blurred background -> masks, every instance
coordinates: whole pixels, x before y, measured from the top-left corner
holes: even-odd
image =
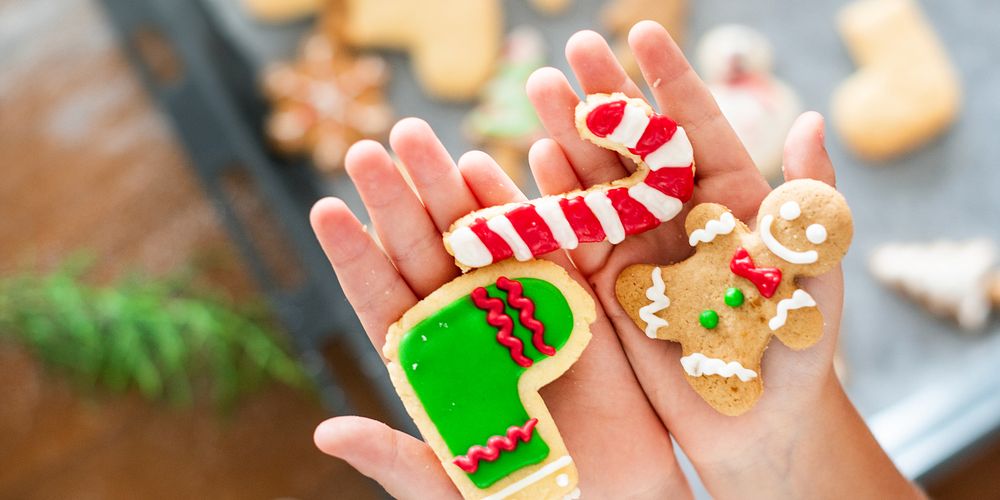
[[[528,74],[545,64],[568,70],[561,51],[566,39],[577,29],[596,29],[619,46],[632,23],[649,17],[667,26],[680,42],[766,177],[779,183],[781,142],[798,112],[812,108],[828,116],[827,140],[841,189],[855,211],[856,237],[845,263],[847,297],[838,372],[874,433],[903,471],[939,498],[1000,498],[1000,380],[996,379],[1000,323],[991,312],[1000,302],[1000,211],[997,127],[1000,114],[1000,3],[993,0],[925,1],[653,0],[0,0],[0,443],[0,499],[95,498],[383,498],[376,485],[311,445],[314,425],[332,414],[363,414],[415,432],[308,227],[307,210],[320,196],[337,195],[365,213],[340,164],[347,145],[363,137],[382,140],[396,117],[427,118],[455,157],[473,147],[487,150],[528,192],[536,192],[525,167],[527,147],[544,134],[522,90]],[[621,50],[622,63],[635,75],[634,62]]]

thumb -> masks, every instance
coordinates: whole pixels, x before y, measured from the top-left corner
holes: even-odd
[[[361,473],[375,480],[392,496],[399,499],[434,498],[447,499],[460,497],[434,453],[427,444],[409,435],[391,428],[383,423],[362,417],[347,416],[331,418],[319,425],[314,434],[314,441],[318,448],[325,453],[344,460]]]
[[[783,173],[786,181],[805,178],[818,180],[835,187],[836,179],[835,172],[824,143],[825,137],[824,129],[825,123],[823,116],[814,110],[801,114],[794,123],[786,139],[783,157]]]

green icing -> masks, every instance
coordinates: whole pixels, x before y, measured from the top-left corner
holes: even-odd
[[[527,369],[513,362],[509,350],[496,341],[497,328],[486,323],[487,312],[476,307],[470,296],[466,295],[441,309],[404,334],[399,347],[399,360],[410,384],[454,456],[465,455],[472,445],[485,446],[490,436],[505,435],[509,426],[523,426],[530,418],[519,397],[518,382]],[[568,342],[573,326],[572,310],[560,290],[549,282],[530,278],[516,279],[524,288],[523,295],[535,303],[535,317],[545,325],[545,342],[558,350]],[[468,476],[479,488],[486,488],[513,472],[529,465],[539,463],[549,455],[549,448],[536,430],[529,443],[520,442],[514,451],[502,451],[496,461],[480,461],[478,470]],[[520,323],[517,310],[507,304],[506,312],[514,321],[514,335],[524,343],[524,355],[536,363],[547,357],[531,344],[531,332]],[[507,293],[492,285],[486,287],[489,296],[506,300]]]

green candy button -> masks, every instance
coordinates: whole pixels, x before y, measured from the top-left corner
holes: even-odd
[[[707,329],[714,329],[718,324],[718,314],[712,309],[702,311],[699,317],[700,324]]]
[[[733,287],[727,289],[724,296],[724,300],[725,304],[731,307],[737,307],[743,304],[744,300],[744,296],[741,290],[738,288]]]

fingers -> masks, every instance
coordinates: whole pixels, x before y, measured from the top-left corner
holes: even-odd
[[[660,108],[684,127],[694,147],[698,176],[703,179],[717,175],[735,173],[754,179],[765,189],[766,184],[726,119],[721,113],[711,93],[688,63],[681,50],[662,26],[652,21],[643,21],[634,25],[629,34],[629,43],[638,64]]]
[[[452,222],[478,207],[472,194],[467,187],[446,149],[425,121],[415,118],[407,118],[398,122],[393,128],[390,134],[390,144],[406,168],[416,188],[439,232],[445,232]]]
[[[584,30],[576,33],[567,41],[565,52],[568,61],[584,92],[588,94],[595,93],[601,93],[622,92],[632,97],[643,97],[639,88],[624,71],[613,51],[603,37],[594,31]]]
[[[393,266],[367,233],[364,227],[341,200],[334,198],[325,198],[316,203],[311,212],[310,217],[313,229],[334,270],[348,300],[355,310],[372,342],[380,353],[388,326],[397,319],[416,302],[417,298]]]
[[[360,417],[349,416],[333,418],[322,423],[314,433],[315,444],[323,452],[346,461],[361,473],[375,480],[392,496],[399,499],[436,498],[460,498],[430,447],[423,442],[406,434],[391,428],[380,422]]]
[[[835,187],[836,183],[835,171],[824,144],[825,138],[825,123],[822,115],[813,111],[801,114],[793,125],[787,137],[784,148],[783,165],[785,181],[806,178],[819,180]]]
[[[495,161],[487,154],[481,151],[470,151],[462,156],[458,162],[458,168],[467,185],[480,206],[486,207],[495,206],[518,201],[525,201],[526,198],[516,185]]]

